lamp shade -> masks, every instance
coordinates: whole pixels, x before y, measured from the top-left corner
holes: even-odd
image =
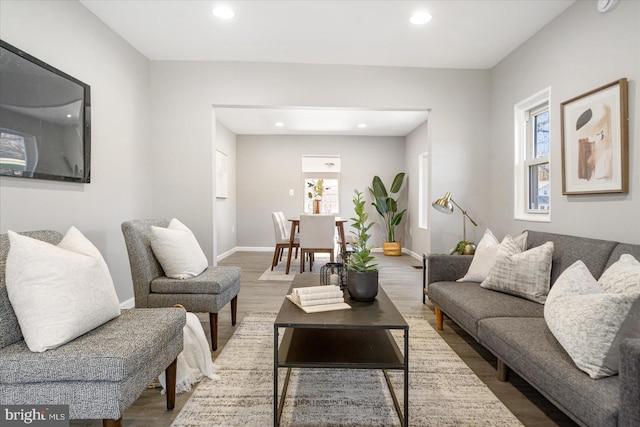
[[[451,202],[451,192],[446,192],[445,196],[437,200],[432,203],[432,207],[440,212],[449,214],[453,213],[454,206]]]

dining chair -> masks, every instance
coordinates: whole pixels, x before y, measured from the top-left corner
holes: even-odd
[[[336,229],[335,216],[331,215],[317,214],[312,215],[300,215],[299,231],[300,235],[300,273],[304,272],[306,260],[304,255],[308,255],[310,272],[312,271],[314,258],[314,254],[318,252],[330,253],[330,261],[334,262],[335,238],[335,231]]]
[[[272,272],[274,268],[280,260],[281,262],[284,250],[289,248],[290,242],[290,232],[283,212],[272,212],[272,219],[276,244],[271,268]],[[295,255],[296,259],[298,255],[299,239],[296,235],[292,248],[296,250]]]

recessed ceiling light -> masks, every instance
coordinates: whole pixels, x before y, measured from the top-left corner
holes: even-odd
[[[364,123],[361,123],[356,126],[359,128],[365,128],[368,126]]]
[[[226,6],[218,6],[212,10],[212,13],[217,17],[221,19],[232,19],[235,15],[234,11],[228,7]]]
[[[284,123],[282,122],[276,122],[274,125],[274,126],[279,127],[284,127]]]
[[[433,16],[429,13],[425,11],[419,11],[415,13],[410,17],[410,22],[415,25],[421,25],[431,21],[432,17]]]

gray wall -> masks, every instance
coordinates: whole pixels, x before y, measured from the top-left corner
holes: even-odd
[[[362,192],[369,204],[371,199],[366,188],[370,186],[374,175],[379,175],[388,186],[396,173],[404,170],[405,146],[404,137],[326,136],[303,136],[281,135],[261,136],[239,135],[237,140],[238,224],[238,247],[274,247],[274,239],[271,211],[283,211],[286,217],[298,216],[302,212],[304,193],[301,160],[301,155],[339,155],[341,159],[340,190],[340,216],[348,218],[353,216],[353,198],[355,188]],[[380,217],[372,206],[368,206],[369,218],[374,223],[372,245],[381,246],[385,236]],[[294,196],[289,195],[289,189],[294,189]],[[344,231],[349,233],[351,229],[347,226]]]
[[[408,175],[406,186],[409,185],[408,194],[408,210],[402,223],[405,236],[403,243],[403,247],[409,248],[417,255],[431,252],[430,237],[431,227],[424,229],[419,227],[419,193],[420,189],[419,178],[419,158],[424,152],[429,153],[430,149],[429,132],[429,120],[418,127],[406,136],[406,145],[405,168]],[[423,201],[426,202],[424,207],[427,211],[428,218],[430,219],[433,212],[440,215],[429,206],[430,202],[443,195],[435,194],[431,194],[429,187],[423,189]],[[431,179],[429,176],[428,180],[430,183]],[[456,228],[454,232],[459,230]]]
[[[498,234],[514,233],[524,229],[541,230],[628,242],[640,242],[640,150],[638,146],[640,136],[638,107],[640,96],[638,85],[640,78],[640,1],[623,1],[613,10],[605,14],[597,13],[595,1],[578,1],[494,68],[491,81],[492,93],[491,120],[492,136],[490,140],[491,162],[490,185],[491,225]],[[628,194],[583,195],[562,196],[560,103],[623,77],[629,80],[629,149],[630,182]],[[514,135],[513,114],[514,104],[547,87],[551,87],[550,119],[551,123],[551,222],[546,224],[513,220]]]
[[[332,107],[394,109],[431,109],[430,130],[432,149],[432,191],[437,194],[451,191],[467,202],[470,209],[476,209],[480,218],[489,218],[488,206],[481,202],[488,198],[489,189],[480,176],[486,176],[486,165],[489,159],[486,143],[489,139],[490,72],[486,70],[461,70],[293,64],[162,61],[152,61],[151,66],[151,131],[154,144],[153,159],[153,211],[156,216],[178,216],[196,232],[206,254],[212,256],[215,218],[213,212],[214,175],[212,168],[215,149],[212,143],[211,105]],[[447,250],[462,237],[459,215],[432,216],[432,250]],[[244,206],[238,205],[238,229],[244,212]],[[263,244],[243,242],[239,235],[238,246]],[[459,174],[460,167],[471,169],[473,173]],[[238,169],[244,160],[244,154],[238,154]],[[362,181],[368,183],[370,176]]]
[[[233,251],[237,247],[236,222],[236,209],[238,201],[237,197],[238,191],[236,183],[236,164],[237,160],[236,151],[236,135],[218,121],[214,120],[215,125],[214,134],[214,139],[215,149],[227,155],[228,165],[229,170],[228,177],[228,198],[215,198],[215,241],[217,258]]]
[[[104,257],[111,271],[119,298],[122,302],[133,297],[128,259],[120,227],[121,222],[127,219],[150,216],[151,210],[151,174],[149,130],[149,61],[118,36],[78,2],[60,1],[32,2],[2,0],[0,17],[0,38],[90,85],[92,101],[92,167],[90,184],[82,184],[0,177],[0,232],[42,229],[54,229],[64,233],[74,225],[95,244]]]

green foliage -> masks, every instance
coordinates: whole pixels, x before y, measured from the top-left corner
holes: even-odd
[[[450,255],[452,255],[456,253],[460,255],[463,255],[464,253],[465,246],[472,243],[464,240],[461,240],[451,252]]]
[[[319,179],[315,182],[311,181],[307,183],[307,185],[310,191],[307,194],[307,195],[309,199],[313,199],[317,196],[323,197],[322,196],[324,192],[324,191],[329,189],[329,187],[324,187],[324,181],[323,179]]]
[[[405,175],[402,171],[396,175],[388,192],[382,181],[378,176],[374,176],[372,184],[369,190],[374,199],[372,203],[376,210],[384,219],[387,232],[387,242],[395,242],[395,227],[400,224],[407,209],[405,209],[398,213],[398,205],[397,200],[390,195],[398,193],[402,186]]]
[[[351,227],[356,230],[350,232],[356,237],[357,241],[352,244],[353,251],[348,260],[347,269],[352,271],[363,272],[374,272],[379,270],[378,265],[374,263],[375,259],[371,254],[371,248],[366,245],[371,236],[368,232],[374,223],[367,223],[368,218],[368,214],[365,209],[366,204],[362,196],[362,192],[355,190],[355,195],[353,198],[355,217],[349,219],[352,221]]]

